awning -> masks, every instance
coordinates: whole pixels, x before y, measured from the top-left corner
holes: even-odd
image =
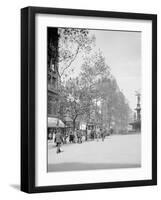
[[[57,127],[58,129],[58,127],[63,128],[65,127],[64,123],[59,119],[58,118],[48,117],[48,127],[51,128]]]

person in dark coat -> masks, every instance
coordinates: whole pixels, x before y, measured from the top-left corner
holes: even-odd
[[[56,131],[55,140],[57,148],[57,153],[60,153],[62,151],[60,150],[61,144],[63,140],[60,129],[59,129]]]
[[[101,129],[101,136],[103,142],[105,138],[105,129]]]
[[[69,134],[69,141],[70,143],[74,143],[74,132],[73,134],[72,129]]]

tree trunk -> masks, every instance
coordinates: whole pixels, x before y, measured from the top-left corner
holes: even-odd
[[[75,129],[75,122],[76,120],[74,118],[73,123],[73,132]]]
[[[73,120],[73,131],[74,131],[76,127],[76,123],[77,115],[76,115]]]

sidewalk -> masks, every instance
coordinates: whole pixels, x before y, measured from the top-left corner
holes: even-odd
[[[48,157],[48,172],[55,171],[62,171],[79,170],[102,169],[125,168],[140,167],[141,161],[141,134],[136,134],[134,135],[115,135],[107,137],[103,143],[100,138],[99,142],[95,141],[84,142],[81,144],[66,144],[62,146],[64,152],[60,153],[61,154],[56,154],[56,148],[54,148],[53,144],[49,144]]]

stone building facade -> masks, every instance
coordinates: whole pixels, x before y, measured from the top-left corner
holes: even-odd
[[[58,105],[59,97],[58,99],[59,93],[59,80],[58,61],[58,43],[59,37],[58,32],[58,28],[48,28],[47,33],[48,46],[48,50],[47,55],[48,55],[47,60],[47,77],[48,75],[47,81],[48,81],[47,85],[48,89],[47,92],[48,106],[47,104],[48,117],[58,117]]]

